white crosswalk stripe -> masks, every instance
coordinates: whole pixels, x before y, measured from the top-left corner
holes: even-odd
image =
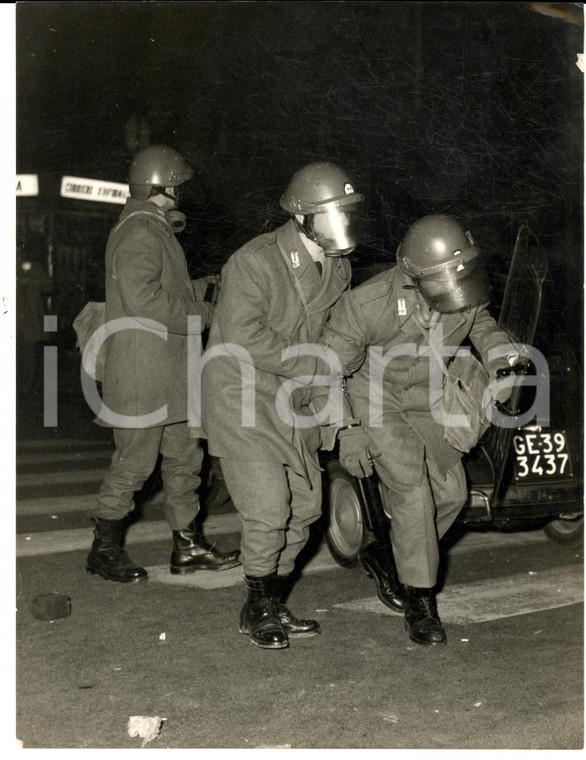
[[[96,482],[101,482],[106,468],[100,468],[98,469],[89,469],[81,471],[59,471],[35,473],[17,474],[16,481],[17,487],[34,486],[44,486],[62,484],[68,484]]]
[[[442,622],[460,625],[484,622],[562,607],[583,602],[583,574],[581,566],[567,566],[534,573],[524,573],[497,579],[448,586],[436,596]],[[334,609],[362,613],[370,613],[384,615],[394,615],[377,598],[367,598],[335,605]]]
[[[68,441],[57,442],[29,441],[18,445],[17,468],[17,487],[38,487],[38,497],[16,500],[16,516],[29,518],[48,516],[58,521],[60,515],[79,513],[87,515],[95,504],[98,486],[105,474],[111,454],[111,446],[108,442]],[[91,540],[91,523],[87,528],[43,531],[22,533],[16,536],[16,554],[17,558],[60,553],[87,549]],[[165,520],[151,520],[132,525],[126,534],[126,544],[130,545],[165,540],[170,541],[170,529]],[[239,532],[240,526],[237,514],[210,515],[201,526],[207,536]],[[44,496],[43,486],[66,486],[96,484],[95,493],[58,496]],[[80,460],[90,463],[100,460],[102,464],[101,468],[90,467],[78,470],[67,469],[67,463]],[[163,489],[157,489],[148,501],[147,507],[161,504],[163,500]],[[29,467],[38,467],[39,472],[25,472]]]
[[[19,462],[20,460],[20,452],[33,450],[46,451],[57,449],[72,450],[81,451],[89,449],[96,450],[108,450],[113,451],[113,446],[111,441],[107,440],[58,439],[46,439],[41,440],[31,439],[29,440],[19,440],[17,444],[17,449],[19,453]]]
[[[90,512],[96,503],[96,494],[84,495],[50,497],[44,497],[36,499],[25,499],[17,501],[17,516],[26,516],[55,515],[79,512],[86,513]],[[148,502],[151,505],[162,503],[163,497],[162,490],[158,490]]]
[[[42,464],[71,463],[76,462],[103,460],[108,464],[112,454],[109,450],[99,451],[91,450],[72,451],[26,454],[19,454],[18,459],[19,466]]]
[[[88,522],[88,528],[80,529],[49,531],[21,534],[16,537],[16,557],[24,557],[51,554],[88,549],[91,542],[91,526]],[[132,525],[126,534],[126,545],[133,545],[162,540],[170,540],[171,532],[166,521],[150,521]],[[202,527],[206,536],[237,532],[239,528],[238,518],[236,514],[211,515],[204,521]]]
[[[583,580],[581,566],[569,566],[543,572],[511,576],[502,579],[448,586],[438,596],[443,622],[462,625],[483,622],[583,602]],[[39,487],[38,498],[17,499],[16,517],[30,519],[48,517],[58,520],[60,515],[90,512],[96,498],[96,493],[48,497],[42,486],[74,486],[102,481],[111,453],[111,445],[106,442],[84,441],[31,441],[18,445],[17,467],[26,470],[18,474],[17,486]],[[21,533],[16,536],[16,558],[26,558],[88,549],[91,533],[89,527],[81,529],[51,530]],[[150,582],[203,589],[214,589],[242,584],[242,566],[219,572],[198,572],[181,576],[172,576],[166,564],[148,567]],[[466,533],[450,550],[450,555],[491,550],[547,542],[541,530],[519,533]],[[170,540],[170,527],[162,519],[138,522],[129,528],[126,540],[127,545]],[[239,534],[240,528],[239,517],[233,512],[225,514],[212,514],[203,522],[204,533],[209,537],[221,534]],[[393,614],[374,595],[370,597],[335,605],[331,612],[389,615]],[[324,543],[303,569],[304,574],[325,571],[338,571],[342,580],[349,570],[338,567]],[[66,468],[71,462],[86,462],[103,466],[72,470]],[[150,500],[151,505],[161,505],[163,494],[159,489]],[[27,468],[38,468],[39,472],[26,472]]]

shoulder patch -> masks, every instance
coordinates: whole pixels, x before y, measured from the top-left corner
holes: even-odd
[[[244,257],[255,257],[255,255],[264,253],[266,248],[269,248],[276,244],[276,234],[273,232],[269,233],[265,233],[250,240],[240,247],[236,253]]]
[[[361,305],[376,299],[387,296],[391,289],[391,284],[387,281],[380,281],[373,283],[366,283],[354,289],[352,292],[357,301]]]
[[[119,222],[113,230],[113,234],[119,230],[128,230],[129,233],[132,229],[135,233],[150,235],[152,233],[153,226],[162,232],[168,237],[174,237],[171,229],[165,219],[159,218],[156,214],[149,212],[144,212],[138,211],[129,215]]]

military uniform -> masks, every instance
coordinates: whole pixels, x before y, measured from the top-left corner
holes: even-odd
[[[467,497],[466,483],[460,453],[444,440],[443,427],[431,414],[429,332],[437,326],[443,329],[443,344],[454,352],[468,337],[485,363],[489,349],[509,342],[508,336],[498,329],[495,321],[484,306],[454,313],[426,312],[421,297],[413,287],[412,279],[399,268],[390,268],[344,295],[335,307],[321,340],[338,355],[347,379],[347,390],[353,413],[381,452],[374,460],[375,469],[387,492],[386,502],[392,522],[391,538],[400,581],[410,587],[431,587],[436,583],[438,564],[438,537],[443,536],[461,509]],[[371,380],[379,373],[382,377],[380,404],[371,404]],[[393,359],[385,365],[384,355],[392,351]]]
[[[110,233],[106,253],[106,321],[127,317],[135,322],[137,329],[125,329],[112,335],[106,342],[103,393],[104,408],[98,415],[97,422],[114,428],[115,451],[110,468],[101,486],[97,508],[91,513],[102,520],[120,520],[133,509],[133,496],[155,469],[159,451],[162,455],[162,472],[165,494],[165,514],[172,530],[181,530],[190,523],[200,510],[197,491],[203,456],[200,441],[190,437],[187,425],[187,358],[188,330],[201,332],[211,315],[209,304],[197,303],[183,251],[161,209],[155,203],[130,197],[127,201],[118,224]],[[188,315],[200,316],[200,322],[188,322]]]
[[[233,254],[222,270],[222,287],[211,325],[208,348],[213,353],[223,346],[221,354],[205,362],[202,377],[202,404],[203,426],[210,453],[220,458],[227,485],[243,524],[242,556],[245,573],[251,576],[265,576],[278,569],[279,575],[287,575],[292,571],[296,557],[307,541],[310,526],[321,514],[321,473],[317,459],[320,437],[318,424],[305,428],[281,417],[276,405],[278,394],[287,389],[286,382],[296,378],[301,381],[291,395],[290,408],[298,415],[312,415],[310,379],[315,374],[317,363],[315,355],[304,354],[302,344],[317,342],[333,305],[350,284],[350,263],[344,258],[325,258],[321,275],[301,239],[291,219],[273,232],[255,238]],[[243,425],[243,380],[247,367],[254,370],[254,403],[245,411],[254,411],[254,426]],[[283,359],[282,351],[290,350],[289,358]]]

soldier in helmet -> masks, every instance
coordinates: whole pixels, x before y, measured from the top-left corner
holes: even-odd
[[[260,648],[286,649],[290,637],[314,636],[321,631],[317,620],[296,618],[284,604],[296,558],[308,539],[310,526],[321,514],[321,473],[316,455],[321,442],[318,425],[304,426],[278,412],[278,399],[290,380],[301,378],[308,382],[315,373],[316,356],[305,352],[302,344],[316,343],[333,305],[349,286],[352,269],[346,257],[357,245],[354,229],[354,215],[364,197],[356,192],[347,173],[333,163],[319,162],[304,166],[293,177],[279,202],[290,218],[275,231],[258,236],[234,253],[222,269],[222,288],[212,322],[208,348],[217,353],[205,363],[202,378],[202,415],[210,453],[220,458],[224,479],[242,522],[241,551],[248,597],[241,612],[239,630]],[[311,387],[300,385],[291,395],[290,404],[297,415],[311,417]],[[248,366],[254,374],[254,400],[248,409],[242,380]],[[242,416],[253,411],[254,421],[245,425]]]
[[[200,332],[211,320],[212,304],[195,300],[195,282],[190,281],[186,259],[174,234],[185,226],[185,217],[176,207],[182,185],[192,177],[193,169],[175,149],[162,145],[153,145],[137,153],[131,163],[129,175],[130,197],[109,237],[106,252],[106,321],[127,319],[105,343],[106,354],[102,392],[104,404],[97,421],[113,428],[115,451],[91,517],[95,525],[95,537],[86,562],[86,570],[110,581],[127,583],[147,579],[147,571],[133,562],[123,548],[123,520],[134,508],[133,497],[154,470],[160,453],[165,500],[164,510],[174,538],[170,572],[183,574],[201,569],[220,570],[239,565],[238,551],[223,553],[207,543],[194,522],[199,510],[198,490],[203,454],[200,441],[190,437],[187,425],[187,338],[189,331]]]
[[[405,626],[412,641],[425,646],[446,643],[446,634],[439,617],[434,593],[439,563],[438,539],[444,535],[466,502],[467,488],[460,452],[444,439],[444,427],[432,413],[430,363],[436,360],[429,343],[439,335],[443,335],[443,362],[469,337],[489,372],[497,401],[509,398],[512,388],[496,382],[497,372],[515,362],[508,336],[500,330],[487,309],[489,291],[486,276],[480,264],[477,246],[456,220],[441,214],[420,219],[411,226],[398,248],[397,266],[382,272],[340,298],[322,335],[322,342],[337,354],[342,366],[351,408],[338,431],[340,461],[352,475],[361,478],[372,474],[371,462],[386,493],[386,507],[392,522],[391,547],[367,546],[362,559],[377,580],[377,594],[389,608],[405,614]],[[372,381],[380,377],[382,404],[373,413]],[[389,566],[381,561],[380,551],[392,552],[396,564],[391,578],[384,568]]]

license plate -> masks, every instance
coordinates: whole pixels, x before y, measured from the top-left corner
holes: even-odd
[[[565,431],[538,431],[522,430],[514,434],[512,442],[512,452],[514,461],[516,481],[537,480],[552,477],[572,477],[571,463],[568,444]]]

